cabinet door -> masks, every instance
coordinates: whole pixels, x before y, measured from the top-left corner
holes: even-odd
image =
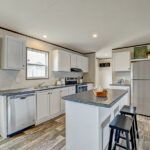
[[[70,54],[70,57],[71,61],[70,59],[71,65],[70,63],[71,67],[72,68],[76,68],[77,66],[77,55],[73,54]]]
[[[86,57],[82,57],[82,68],[83,72],[88,72],[88,58]]]
[[[61,50],[59,52],[59,61],[58,59],[59,63],[58,69],[59,67],[58,71],[70,71],[70,54],[68,52]]]
[[[56,114],[60,113],[60,106],[61,108],[60,104],[61,106],[60,101],[61,103],[60,98],[60,89],[53,89],[55,90],[50,90],[50,115],[52,115],[52,116]]]
[[[63,50],[54,50],[52,53],[52,67],[53,69],[51,70],[56,71],[65,71],[69,72],[70,70],[70,53],[67,52]]]
[[[88,90],[92,90],[94,87],[93,83],[86,84],[88,85],[87,89],[88,87]]]
[[[63,97],[69,95],[69,93],[68,88],[62,88],[61,90],[61,112],[64,112],[65,110],[65,102],[62,98]]]
[[[111,116],[108,116],[103,122],[101,126],[102,126],[102,150],[107,150],[108,148],[109,136],[110,130],[109,125]]]
[[[49,90],[45,90],[47,91],[43,91],[37,92],[37,122],[40,123],[48,120],[49,114],[49,101],[50,95],[49,94]]]
[[[78,55],[77,56],[77,68],[83,69],[82,68],[82,56]]]
[[[71,95],[76,93],[76,89],[74,85],[73,87],[69,87],[68,90],[68,95]]]
[[[130,71],[130,52],[128,51],[124,51],[126,52],[117,52],[113,53],[113,71]]]
[[[24,47],[23,41],[20,40],[16,38],[12,37],[7,37],[7,41],[6,39],[7,44],[6,47],[8,48],[4,49],[8,52],[6,52],[6,56],[5,60],[6,58],[7,68],[5,69],[14,69],[18,70],[22,68],[23,66],[23,52],[24,48],[23,45]]]

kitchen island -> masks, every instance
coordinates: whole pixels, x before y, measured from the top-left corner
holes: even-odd
[[[124,105],[129,103],[128,95],[128,91],[127,90],[123,90],[109,89],[108,94],[106,98],[98,97],[95,96],[92,90],[64,97],[63,99],[65,100],[66,106],[66,150],[103,150],[107,149],[107,147],[109,139],[109,124],[122,107]]]

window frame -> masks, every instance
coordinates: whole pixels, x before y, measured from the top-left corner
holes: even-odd
[[[29,47],[26,47],[26,80],[40,80],[49,79],[49,51],[42,50]],[[27,76],[28,72],[27,74],[28,66],[27,57],[28,49],[32,50],[33,51],[37,51],[47,53],[47,58],[48,56],[47,60],[48,58],[47,72],[47,77],[29,77]],[[39,66],[40,66],[40,65],[39,64]],[[44,66],[44,65],[43,64],[43,66]]]

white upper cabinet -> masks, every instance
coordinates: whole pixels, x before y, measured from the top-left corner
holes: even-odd
[[[54,50],[52,56],[53,67],[53,71],[65,71],[70,72],[70,69],[73,68],[78,68],[83,70],[83,72],[88,72],[88,58],[77,54],[67,52],[63,50]]]
[[[77,68],[83,69],[81,68],[83,68],[82,65],[82,60],[83,56],[77,55]]]
[[[70,57],[71,61],[70,60],[71,65],[70,63],[71,67],[72,68],[77,68],[77,55],[72,53],[70,53]]]
[[[88,72],[88,58],[80,55],[77,55],[77,68],[83,69],[81,70],[84,72]]]
[[[88,58],[83,56],[74,54],[70,54],[71,58],[71,68],[78,68],[82,69],[83,72],[88,72]]]
[[[53,67],[53,71],[65,71],[69,72],[70,70],[70,54],[68,52],[61,50],[54,50],[52,55]]]
[[[113,52],[113,71],[130,71],[130,59],[131,55],[130,57],[130,51],[125,51],[121,52]]]
[[[1,53],[1,69],[8,69],[15,70],[19,70],[25,67],[25,42],[17,38],[9,36],[7,36],[1,39],[1,45],[0,49]]]
[[[88,58],[86,57],[82,57],[82,68],[83,72],[86,72],[84,73],[88,72]]]

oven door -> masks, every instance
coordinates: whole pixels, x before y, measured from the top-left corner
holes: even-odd
[[[76,93],[80,93],[86,91],[87,91],[87,85],[79,85],[78,84]]]

